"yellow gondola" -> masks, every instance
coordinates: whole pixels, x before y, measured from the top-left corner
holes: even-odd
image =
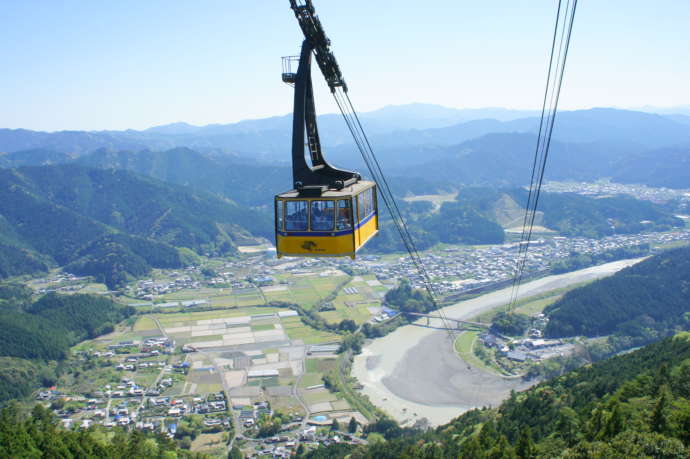
[[[295,88],[294,99],[292,145],[293,190],[275,196],[275,241],[278,258],[285,256],[299,256],[326,257],[349,256],[354,259],[357,251],[378,232],[378,212],[376,186],[375,182],[362,180],[359,173],[335,168],[326,161],[322,152],[318,133],[311,75],[311,58],[313,53],[332,92],[339,87],[346,92],[347,87],[320,23],[316,17],[310,0],[301,5],[295,0],[289,0],[305,36],[300,57],[283,57],[282,80]],[[306,145],[312,162],[309,166],[304,155]],[[291,63],[299,61],[296,73],[291,71]]]
[[[355,258],[356,251],[378,232],[378,221],[376,195],[376,186],[374,182],[361,180],[341,190],[327,190],[318,197],[304,197],[296,189],[281,194],[275,197],[276,227],[276,245],[278,257],[287,256],[348,256]]]

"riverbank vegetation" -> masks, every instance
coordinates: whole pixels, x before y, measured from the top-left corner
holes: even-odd
[[[593,351],[602,356],[645,344],[688,328],[690,323],[690,247],[683,247],[661,253],[608,277],[566,293],[563,298],[546,308],[545,313],[551,318],[544,332],[549,337],[564,337],[580,335],[590,337],[610,335],[605,343],[598,343]]]
[[[383,432],[386,442],[373,442],[368,445],[318,449],[305,456],[311,458],[389,458],[412,457],[455,458],[547,458],[634,457],[685,458],[690,452],[690,345],[690,334],[680,334],[631,353],[573,371],[521,393],[514,393],[497,408],[475,409],[434,430],[403,429],[393,425],[374,430]]]

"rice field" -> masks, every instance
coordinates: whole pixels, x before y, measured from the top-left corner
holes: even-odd
[[[331,342],[338,342],[341,340],[341,336],[336,334],[318,330],[316,330],[302,323],[299,317],[291,317],[282,320],[283,328],[291,340],[301,340],[306,344],[315,344]]]
[[[243,308],[221,309],[215,310],[194,312],[174,313],[165,314],[161,313],[153,314],[163,326],[168,326],[175,323],[180,323],[188,325],[199,320],[239,317],[243,316],[274,313],[284,311],[290,311],[286,308],[268,307],[245,307]]]
[[[152,317],[146,316],[141,316],[136,322],[133,327],[133,331],[150,330],[158,330],[158,327]]]

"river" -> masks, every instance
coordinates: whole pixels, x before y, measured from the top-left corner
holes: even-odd
[[[524,390],[530,386],[519,378],[508,378],[470,366],[455,353],[452,340],[447,331],[439,329],[442,325],[439,319],[431,319],[430,327],[426,327],[427,319],[423,318],[413,324],[401,327],[384,337],[376,339],[364,346],[362,353],[355,358],[351,372],[363,386],[363,392],[374,404],[382,409],[403,425],[409,425],[424,417],[434,426],[446,423],[455,417],[472,408],[486,406],[496,406],[509,395],[511,390]],[[548,276],[522,285],[519,292],[519,298],[524,298],[571,285],[608,276],[643,259],[622,260],[564,274]],[[508,303],[511,289],[506,288],[443,308],[444,315],[451,318],[467,320],[483,312]]]

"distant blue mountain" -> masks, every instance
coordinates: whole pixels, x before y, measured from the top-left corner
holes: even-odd
[[[84,160],[91,166],[127,169],[176,183],[196,185],[224,196],[232,196],[232,187],[239,186],[254,190],[239,200],[249,203],[256,192],[271,194],[273,187],[251,186],[268,164],[279,167],[272,180],[282,182],[287,175],[291,145],[291,116],[287,115],[223,125],[192,126],[183,122],[154,127],[143,131],[64,131],[53,133],[19,130],[0,129],[0,151],[12,152],[0,155],[0,167],[52,164],[67,162],[97,150],[99,154]],[[451,183],[495,183],[524,184],[526,173],[520,172],[523,163],[533,152],[540,121],[536,116],[519,117],[531,113],[498,109],[476,109],[458,110],[434,105],[411,104],[388,107],[360,115],[383,167],[395,175],[435,180],[440,177]],[[690,142],[690,117],[605,108],[558,112],[553,134],[552,153],[547,170],[548,178],[589,180],[604,177],[619,177],[623,180],[685,188],[690,185],[679,169],[686,167],[685,160]],[[337,165],[367,172],[339,114],[319,116],[319,130],[328,158]],[[115,158],[112,152],[127,152],[126,157]],[[198,158],[187,152],[182,155],[180,148],[189,148]],[[649,182],[645,182],[645,173],[649,173]]]
[[[672,115],[665,115],[665,117],[679,123],[690,125],[690,116],[686,115],[679,114],[676,114]]]
[[[215,150],[259,159],[287,161],[290,148],[292,121],[289,115],[221,125],[193,126],[183,122],[154,127],[143,131],[63,131],[51,133],[17,129],[0,129],[0,152],[12,152],[40,148],[81,155],[103,147],[118,150],[134,150],[141,149],[164,150],[182,146],[201,151]],[[410,104],[402,106],[392,106],[371,112],[361,114],[362,121],[376,148],[384,149],[393,147],[418,145],[435,146],[453,145],[491,133],[520,132],[537,132],[538,121],[533,112],[508,110],[496,108],[460,110],[425,104]],[[659,148],[688,142],[690,138],[684,119],[641,112],[613,109],[593,109],[558,113],[554,138],[570,142],[616,142],[653,148]],[[327,147],[336,147],[351,143],[350,135],[340,115],[328,114],[319,117],[319,126],[323,145]]]
[[[627,157],[618,164],[612,175],[612,180],[623,183],[643,183],[655,187],[680,188],[690,188],[690,145],[685,145],[649,151]]]

